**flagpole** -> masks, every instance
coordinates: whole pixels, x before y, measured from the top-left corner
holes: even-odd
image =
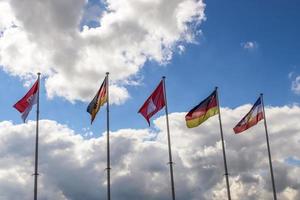
[[[36,118],[36,133],[35,150],[35,162],[34,177],[34,200],[37,200],[37,193],[38,175],[38,150],[39,132],[39,100],[40,82],[40,77],[41,73],[39,72],[37,73],[38,77],[38,83],[37,100]]]
[[[163,81],[164,96],[165,104],[166,121],[167,126],[167,130],[168,144],[169,155],[169,159],[170,171],[171,182],[172,196],[172,200],[175,200],[175,189],[174,184],[173,167],[173,163],[174,165],[172,158],[171,144],[170,133],[169,125],[168,112],[167,101],[166,94],[165,79],[166,77],[164,76],[162,77]]]
[[[219,115],[218,114],[219,118],[220,129],[222,145],[223,155],[224,163],[225,173],[227,189],[228,200],[231,200],[231,195],[230,190],[228,169],[227,166],[226,155],[224,142],[223,131],[221,117],[220,107],[218,93],[218,87],[215,88],[217,95],[216,93],[218,107]]]
[[[106,82],[107,100],[107,200],[109,200],[111,199],[110,182],[110,169],[111,171],[110,164],[110,136],[109,119],[109,72],[107,72],[106,75]]]
[[[263,108],[264,122],[266,137],[268,153],[269,161],[270,171],[272,183],[273,194],[274,200],[277,200],[276,192],[275,183],[273,172],[272,161],[270,148],[269,141],[267,125],[265,113],[263,97],[263,95],[261,92],[260,96],[262,103]]]

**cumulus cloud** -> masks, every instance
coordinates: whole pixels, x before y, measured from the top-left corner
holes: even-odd
[[[85,138],[64,125],[48,120],[40,120],[40,156],[39,199],[54,199],[59,200],[106,199],[106,194],[106,143],[105,134],[98,138]],[[111,134],[112,195],[113,199],[120,200],[150,199],[161,200],[170,198],[169,169],[167,163],[168,157],[165,118],[162,116],[154,121],[157,132],[149,129],[121,129]],[[171,113],[170,118],[171,135],[175,168],[175,186],[178,199],[205,200],[226,200],[226,190],[218,121],[215,116],[196,129],[186,129],[184,119],[184,113]],[[230,178],[230,183],[233,199],[251,200],[256,199],[272,199],[272,192],[264,131],[262,123],[239,135],[234,135],[232,128],[251,106],[245,105],[232,110],[227,108],[222,109],[222,113]],[[8,121],[2,121],[0,125],[0,192],[2,200],[19,199],[32,199],[33,179],[31,175],[33,168],[33,161],[35,124],[32,120],[26,124],[14,124]],[[300,166],[286,161],[289,157],[299,161],[300,140],[298,120],[300,116],[300,107],[271,107],[266,109],[268,121],[275,179],[278,193],[278,198],[284,200],[295,200],[300,198],[300,182],[299,178]]]
[[[14,22],[16,22],[16,18],[14,16],[11,8],[8,2],[6,1],[0,1],[0,32],[4,31],[7,28],[9,28],[14,25]]]
[[[33,0],[22,1],[16,0],[1,0],[0,11],[4,10],[4,18],[0,18],[0,28],[2,32],[0,39],[0,64],[5,72],[17,76],[26,81],[34,80],[34,74],[39,70],[46,78],[46,88],[49,98],[59,96],[71,101],[79,100],[84,101],[90,100],[99,86],[107,71],[111,72],[112,85],[117,89],[110,91],[116,95],[122,90],[122,95],[112,103],[122,103],[130,96],[124,86],[128,83],[131,78],[137,75],[139,71],[148,60],[155,61],[160,64],[168,63],[171,59],[174,51],[179,51],[176,47],[180,42],[180,52],[184,49],[182,44],[195,42],[198,26],[205,18],[204,12],[205,6],[202,0],[142,0],[110,0],[104,1],[103,11],[100,6],[95,5],[89,6],[87,0],[45,0],[41,1]],[[85,26],[81,27],[83,23],[87,23],[98,21],[99,27]]]
[[[248,42],[243,42],[241,43],[241,47],[246,50],[253,50],[258,48],[258,43],[255,41],[246,41]]]
[[[291,90],[296,94],[300,95],[300,76],[297,76],[292,82]]]

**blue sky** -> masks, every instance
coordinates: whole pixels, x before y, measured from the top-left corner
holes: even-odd
[[[39,70],[42,74],[40,97],[40,148],[39,172],[42,176],[39,180],[39,199],[105,199],[106,195],[106,147],[106,117],[105,106],[101,108],[93,124],[90,124],[90,115],[85,110],[102,83],[106,72],[110,72],[110,89],[111,99],[110,114],[111,139],[112,189],[113,199],[150,199],[161,200],[170,198],[168,158],[168,147],[164,109],[151,118],[151,128],[137,111],[165,75],[171,128],[172,154],[175,164],[174,169],[176,194],[179,199],[221,200],[226,195],[219,127],[217,116],[212,117],[199,127],[191,129],[186,127],[183,115],[210,94],[215,86],[219,87],[220,104],[223,108],[222,117],[232,199],[243,196],[243,200],[272,199],[267,149],[262,121],[242,134],[234,135],[232,128],[245,114],[261,93],[264,93],[273,166],[278,197],[282,200],[300,200],[299,164],[300,138],[300,53],[300,2],[295,0],[250,0],[228,1],[212,0],[45,0],[1,0],[0,6],[0,123],[0,186],[0,194],[4,199],[32,199],[32,191],[23,185],[33,186],[32,174],[35,130],[35,106],[31,112],[27,123],[23,124],[19,112],[12,107],[29,89],[23,85],[35,82],[35,75]]]
[[[116,130],[122,128],[147,128],[147,123],[137,112],[139,108],[158,83],[164,74],[166,78],[168,103],[170,112],[183,112],[187,111],[210,93],[216,85],[220,87],[221,106],[233,108],[246,103],[253,103],[262,91],[265,95],[265,104],[273,106],[291,105],[298,102],[300,98],[291,91],[291,83],[296,76],[300,74],[300,59],[299,55],[300,43],[298,37],[300,33],[300,5],[299,1],[290,1],[286,3],[278,0],[274,1],[223,1],[211,0],[206,3],[205,15],[207,19],[197,29],[203,31],[196,38],[198,44],[184,44],[186,50],[182,53],[174,52],[172,60],[166,65],[161,65],[155,61],[147,61],[144,67],[138,72],[138,76],[143,77],[140,85],[127,87],[131,97],[123,105],[111,105],[111,129]],[[89,103],[77,101],[72,103],[60,97],[55,97],[51,100],[47,99],[44,86],[41,92],[41,119],[52,119],[67,125],[79,133],[84,133],[83,128],[89,128],[97,135],[105,130],[105,110],[102,108],[93,125],[90,127],[89,116],[85,109]],[[1,120],[11,120],[16,123],[21,123],[19,113],[11,107],[27,90],[19,79],[1,71],[0,76],[1,84],[0,88],[1,98]],[[254,43],[254,48],[246,49],[242,46],[248,42]],[[94,83],[100,86],[102,79]],[[28,119],[34,119],[33,111]],[[92,27],[96,23],[87,22]],[[290,79],[289,73],[294,73]]]

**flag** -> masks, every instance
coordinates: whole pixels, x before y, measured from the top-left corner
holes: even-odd
[[[257,124],[260,120],[264,119],[263,108],[261,97],[260,96],[251,109],[244,117],[233,129],[236,134],[240,133],[244,131]]]
[[[189,128],[193,128],[196,127],[201,124],[209,118],[219,113],[217,99],[217,91],[215,90],[214,92],[196,106],[191,110],[189,111],[185,117],[187,127]]]
[[[39,87],[39,81],[37,80],[31,88],[24,97],[20,99],[17,103],[13,105],[14,108],[18,110],[21,114],[21,119],[22,117],[24,124],[25,122],[27,117],[32,108],[33,105],[37,104],[38,93]]]
[[[108,81],[107,77],[106,77],[103,82],[95,97],[93,99],[89,104],[87,108],[87,112],[90,113],[91,117],[91,125],[95,118],[101,106],[105,104],[103,103],[106,103],[108,98],[107,91],[107,87]]]
[[[144,117],[147,121],[150,127],[150,123],[149,119],[160,110],[165,106],[164,89],[163,85],[163,81],[161,81],[157,87],[144,103],[141,107],[138,112],[139,113],[144,116]]]

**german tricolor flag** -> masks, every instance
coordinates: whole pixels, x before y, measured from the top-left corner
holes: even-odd
[[[216,90],[204,100],[201,102],[191,110],[188,113],[185,117],[186,121],[186,124],[188,128],[192,128],[196,127],[201,124],[209,118],[219,113],[217,99],[217,90]]]
[[[91,117],[91,125],[95,118],[97,113],[102,105],[104,105],[107,101],[108,97],[107,92],[108,83],[107,83],[108,78],[106,77],[103,82],[100,88],[95,96],[88,106],[87,108],[87,112],[90,113]]]

